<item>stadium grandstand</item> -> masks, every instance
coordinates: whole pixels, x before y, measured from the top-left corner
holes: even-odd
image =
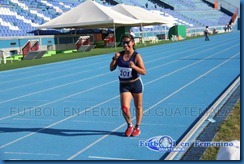
[[[10,56],[18,54],[25,55],[31,50],[40,50],[44,51],[53,50],[60,50],[64,49],[64,45],[70,49],[74,49],[78,46],[74,44],[79,40],[81,35],[90,35],[89,45],[97,41],[106,39],[113,29],[103,29],[99,28],[89,29],[71,29],[67,28],[57,29],[51,29],[39,30],[39,26],[63,14],[84,2],[84,0],[71,0],[67,1],[63,0],[35,0],[31,1],[17,0],[0,0],[0,49]],[[138,27],[133,26],[132,29],[138,38],[143,30],[143,37],[147,38],[152,37],[157,37],[157,39],[167,39],[169,29],[173,26],[181,25],[186,27],[187,36],[202,35],[202,32],[205,26],[209,26],[212,31],[214,29],[220,32],[224,32],[224,25],[229,24],[233,25],[232,30],[238,30],[240,25],[239,20],[240,0],[234,0],[230,1],[224,0],[95,0],[95,2],[108,7],[112,7],[118,4],[123,4],[141,7],[155,14],[171,19],[173,23],[162,24]],[[101,37],[93,36],[100,33]],[[60,45],[56,45],[57,41]]]

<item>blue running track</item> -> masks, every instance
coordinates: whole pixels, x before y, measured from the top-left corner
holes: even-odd
[[[233,32],[227,34],[210,36],[210,41],[207,42],[202,38],[143,48],[137,50],[143,57],[147,71],[146,75],[141,77],[145,87],[144,98],[144,114],[141,127],[142,133],[137,137],[127,137],[123,135],[126,125],[120,110],[118,72],[109,72],[109,64],[113,54],[106,54],[98,56],[48,64],[7,71],[0,72],[0,154],[4,160],[126,160],[160,160],[167,152],[156,152],[138,144],[140,140],[146,140],[153,137],[167,135],[177,141],[182,137],[202,114],[240,74],[240,32]],[[131,104],[133,116],[135,122],[133,103]]]

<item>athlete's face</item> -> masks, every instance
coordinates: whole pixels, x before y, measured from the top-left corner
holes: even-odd
[[[129,38],[124,38],[122,42],[123,46],[125,50],[133,49],[134,42],[132,42],[134,41]]]

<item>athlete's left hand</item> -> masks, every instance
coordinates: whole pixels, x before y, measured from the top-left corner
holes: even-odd
[[[131,61],[129,63],[129,67],[132,68],[135,66],[135,63]]]

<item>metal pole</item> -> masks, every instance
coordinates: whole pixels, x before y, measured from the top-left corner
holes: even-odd
[[[115,50],[117,50],[117,43],[116,36],[115,27],[115,23],[113,23],[114,33],[114,38],[115,46]]]
[[[164,26],[164,40],[168,39],[167,38],[166,33],[166,23]]]

